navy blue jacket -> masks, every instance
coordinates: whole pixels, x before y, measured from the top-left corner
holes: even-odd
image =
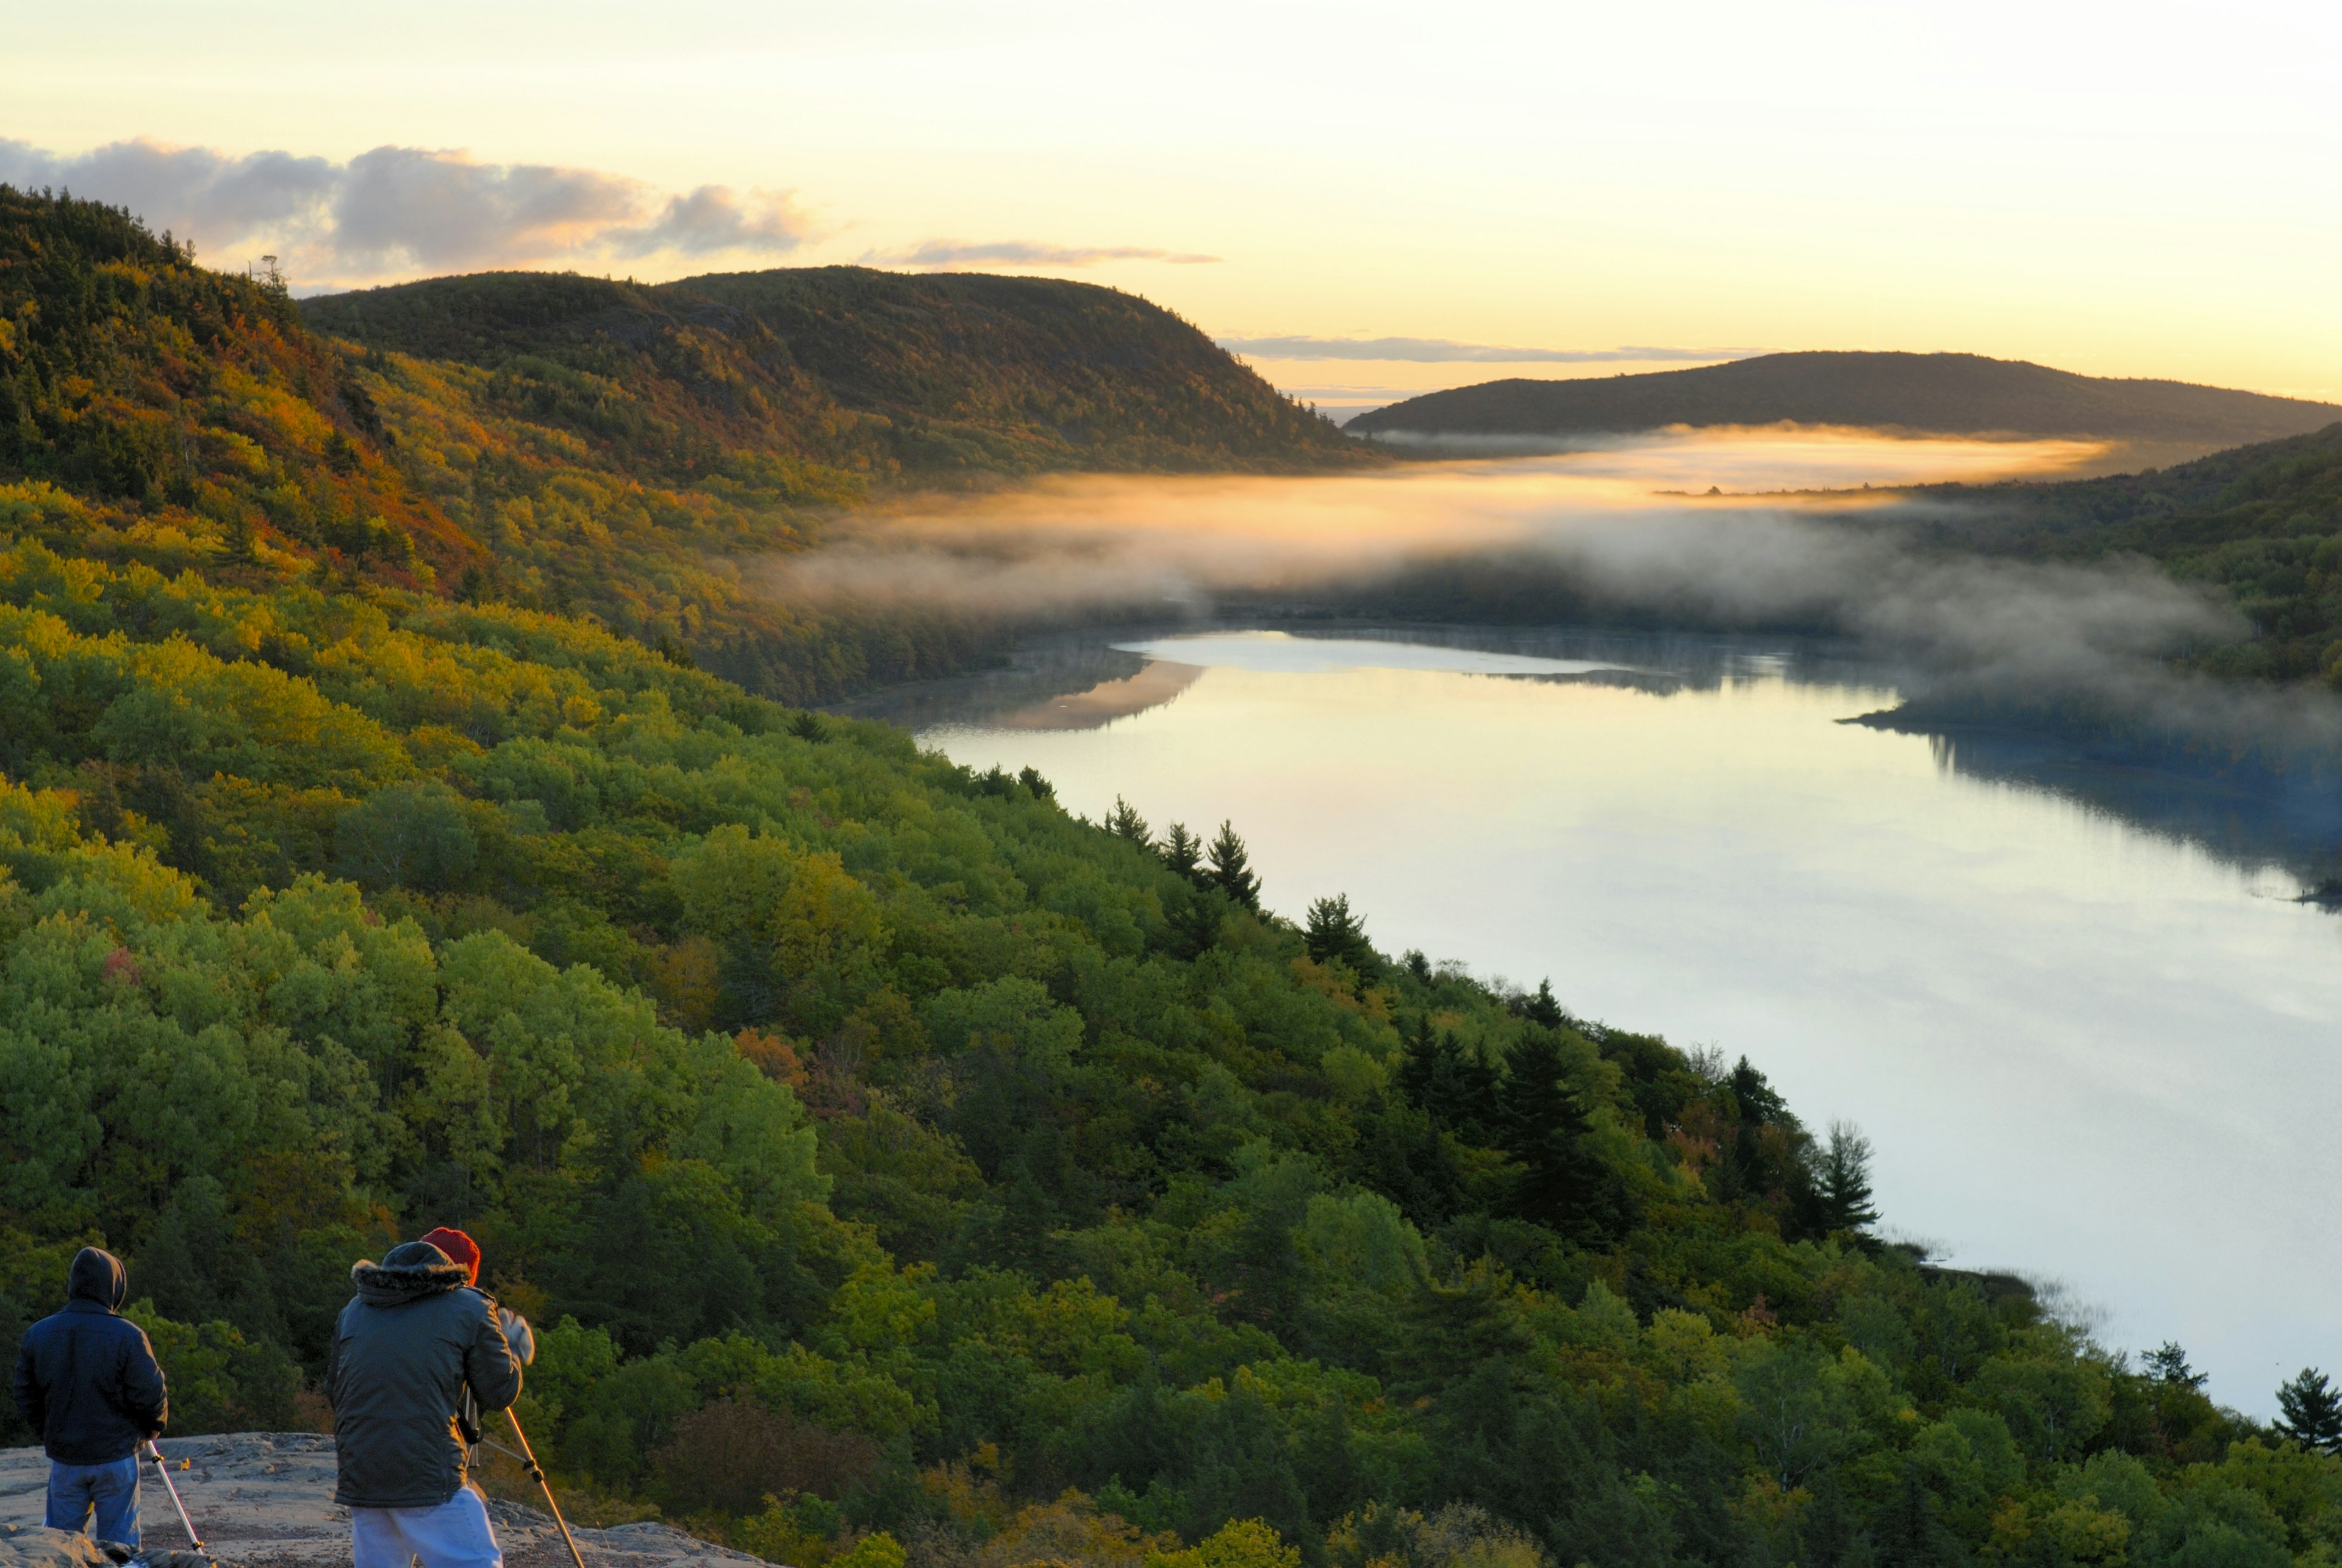
[[[142,1329],[115,1314],[126,1293],[126,1275],[119,1261],[98,1248],[83,1248],[73,1262],[65,1309],[34,1324],[23,1337],[12,1386],[19,1412],[41,1436],[49,1459],[67,1464],[102,1464],[135,1454],[141,1443],[163,1431],[168,1416],[165,1377]]]

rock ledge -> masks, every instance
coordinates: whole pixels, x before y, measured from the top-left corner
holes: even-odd
[[[334,1504],[335,1448],[331,1436],[314,1433],[245,1433],[164,1440],[160,1445],[172,1464],[173,1480],[212,1553],[238,1568],[339,1568],[349,1562],[348,1511]],[[760,1559],[700,1540],[664,1523],[641,1523],[601,1530],[574,1530],[588,1568],[770,1568]],[[39,1568],[26,1553],[55,1551],[42,1532],[5,1528],[42,1525],[48,1463],[38,1448],[0,1450],[0,1568]],[[548,1513],[496,1500],[488,1506],[508,1568],[567,1568],[568,1556]],[[141,1496],[142,1529],[148,1547],[184,1547],[184,1533],[150,1465],[144,1475]],[[26,1560],[19,1565],[8,1555],[12,1547]]]

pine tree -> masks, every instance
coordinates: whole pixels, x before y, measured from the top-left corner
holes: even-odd
[[[2307,1450],[2342,1455],[2342,1391],[2336,1391],[2324,1373],[2305,1367],[2297,1376],[2279,1387],[2277,1395],[2281,1415],[2276,1429]]]
[[[1549,978],[1541,980],[1536,992],[1532,995],[1520,999],[1516,1010],[1530,1022],[1550,1028],[1560,1028],[1567,1019],[1553,994]]]
[[[2177,1342],[2167,1341],[2156,1349],[2146,1353],[2142,1358],[2147,1373],[2163,1382],[2198,1391],[2207,1380],[2206,1375],[2196,1372],[2190,1364],[2186,1351]]]
[[[1259,909],[1259,878],[1248,869],[1248,858],[1243,840],[1236,833],[1230,821],[1225,819],[1207,851],[1208,882],[1224,892],[1236,903],[1256,913]]]
[[[1166,901],[1170,952],[1181,961],[1191,961],[1218,944],[1221,923],[1228,908],[1226,899],[1208,887],[1194,889]]]
[[[1196,886],[1206,885],[1206,880],[1201,868],[1202,844],[1182,824],[1175,822],[1169,826],[1161,852],[1166,864]]]
[[[1309,908],[1306,935],[1306,951],[1314,963],[1327,964],[1339,961],[1361,976],[1371,976],[1380,964],[1365,934],[1363,920],[1353,914],[1346,894],[1313,901]]]
[[[1739,1058],[1728,1080],[1739,1119],[1745,1127],[1753,1127],[1780,1118],[1786,1110],[1786,1103],[1778,1093],[1771,1088],[1764,1074],[1744,1055]]]
[[[1414,1104],[1467,1144],[1488,1147],[1495,1143],[1500,1108],[1497,1073],[1481,1056],[1464,1048],[1449,1030],[1433,1031],[1418,1017],[1409,1034],[1403,1029],[1407,1049],[1399,1067],[1399,1086]]]
[[[1729,1152],[1725,1195],[1763,1194],[1777,1182],[1796,1185],[1807,1178],[1802,1159],[1785,1171],[1774,1170],[1760,1134],[1767,1124],[1787,1120],[1786,1103],[1745,1055],[1740,1058],[1726,1081],[1732,1096],[1736,1122]]]
[[[1105,825],[1115,835],[1140,847],[1152,847],[1149,824],[1118,794],[1114,810],[1106,818]]]
[[[1830,1127],[1828,1143],[1814,1164],[1813,1183],[1822,1229],[1827,1233],[1847,1232],[1859,1235],[1879,1218],[1869,1177],[1872,1144],[1849,1124],[1835,1123]]]
[[[1514,1198],[1520,1216],[1583,1242],[1599,1242],[1614,1226],[1621,1203],[1616,1181],[1590,1144],[1593,1123],[1566,1080],[1566,1066],[1556,1034],[1542,1028],[1529,1030],[1513,1048],[1502,1084],[1501,1133],[1506,1152],[1523,1168]]]
[[[1404,1052],[1397,1074],[1398,1086],[1410,1101],[1436,1117],[1435,1101],[1443,1096],[1453,1072],[1445,1058],[1455,1049],[1452,1036],[1443,1031],[1435,1036],[1420,1016],[1400,1025]]]

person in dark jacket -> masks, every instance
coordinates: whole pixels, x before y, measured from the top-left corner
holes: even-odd
[[[525,1333],[525,1323],[475,1288],[476,1247],[467,1267],[428,1242],[411,1242],[389,1250],[379,1263],[361,1261],[351,1273],[358,1294],[341,1313],[328,1359],[325,1391],[334,1410],[338,1473],[335,1500],[351,1509],[355,1568],[406,1568],[414,1557],[426,1568],[501,1568],[501,1553],[479,1494],[466,1485],[467,1404],[490,1413],[507,1408],[521,1390],[522,1364],[507,1332]]]
[[[168,1416],[165,1380],[145,1332],[117,1313],[127,1293],[127,1275],[120,1261],[103,1250],[85,1246],[72,1261],[65,1309],[35,1323],[23,1336],[12,1387],[20,1413],[41,1437],[51,1464],[45,1521],[51,1529],[81,1532],[95,1516],[95,1537],[138,1547],[139,1448],[164,1429]]]

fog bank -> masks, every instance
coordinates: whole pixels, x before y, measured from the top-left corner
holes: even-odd
[[[1807,632],[1846,636],[1908,669],[1920,702],[2049,706],[2104,723],[2174,724],[2218,744],[2342,740],[2342,707],[2322,694],[2257,692],[2185,675],[2164,662],[2176,653],[2247,634],[2237,613],[2141,561],[2059,565],[1917,548],[1896,525],[1901,502],[1852,493],[1782,494],[1785,485],[1855,486],[2063,470],[2076,460],[2077,443],[1898,442],[1827,433],[1736,433],[1725,437],[1676,436],[1507,462],[1424,464],[1385,474],[1320,478],[1066,477],[978,498],[924,502],[851,524],[820,549],[772,563],[771,591],[793,599],[905,602],[987,619],[1032,624],[1296,612],[1554,624],[1624,617],[1646,624]]]

